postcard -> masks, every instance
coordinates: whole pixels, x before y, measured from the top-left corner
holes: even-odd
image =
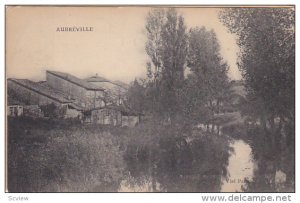
[[[154,6],[46,5],[6,5],[5,13],[6,127],[6,188],[7,192],[193,192],[295,192],[295,6]]]

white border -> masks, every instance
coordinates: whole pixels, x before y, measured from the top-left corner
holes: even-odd
[[[29,197],[29,201],[24,202],[76,202],[115,202],[130,203],[143,201],[143,203],[166,202],[202,202],[201,195],[209,195],[210,193],[200,194],[202,193],[192,193],[186,194],[182,193],[154,194],[142,194],[124,193],[120,194],[114,193],[59,193],[37,194],[33,193],[29,194],[24,193],[22,194],[4,193],[4,135],[4,125],[5,117],[4,113],[5,111],[4,104],[5,98],[4,81],[5,72],[4,55],[4,42],[1,50],[1,60],[2,68],[0,68],[0,80],[2,97],[0,97],[1,114],[0,119],[0,130],[2,138],[0,142],[0,163],[2,163],[2,167],[0,167],[1,180],[0,187],[0,202],[9,202],[9,196],[18,197],[20,196]],[[272,0],[265,1],[260,0],[248,1],[230,0],[232,1],[211,0],[207,1],[200,0],[183,0],[185,1],[177,0],[151,0],[135,1],[107,0],[103,1],[91,0],[62,0],[58,1],[52,0],[4,0],[6,1],[1,1],[0,16],[1,27],[4,28],[4,6],[8,4],[11,5],[27,5],[33,4],[48,5],[52,4],[63,5],[69,4],[84,5],[110,5],[114,4],[133,5],[139,4],[146,5],[160,4],[201,5],[209,5],[213,4],[218,5],[228,5],[232,4],[243,5],[262,5],[271,4],[282,5],[287,4],[291,5],[296,4],[296,11],[298,6],[295,0],[282,1]],[[299,191],[299,176],[296,172],[296,193],[282,194],[284,195],[292,195],[292,202],[300,202]],[[299,146],[298,129],[296,128],[296,169],[299,168],[299,150],[297,146]],[[298,100],[299,86],[299,81],[296,80],[296,104]],[[300,20],[296,14],[296,28],[298,28]],[[211,195],[221,195],[230,196],[230,193],[225,194],[223,193],[219,194],[213,193]],[[1,37],[4,41],[4,29],[1,29]],[[299,112],[298,108],[296,108],[296,117],[298,119]],[[268,193],[267,195],[275,196],[281,194]],[[296,78],[300,77],[296,67]],[[260,193],[251,193],[254,195],[265,195]],[[296,52],[296,59],[299,59],[299,54]],[[296,125],[300,124],[296,118]],[[298,33],[296,29],[296,40],[297,39]],[[298,50],[298,46],[296,43],[296,50]]]

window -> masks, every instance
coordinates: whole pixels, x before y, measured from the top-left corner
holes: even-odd
[[[104,114],[105,116],[109,116],[109,110],[104,110]]]
[[[9,115],[14,115],[14,107],[9,107]]]
[[[9,115],[14,116],[18,116],[18,107],[16,106],[12,106],[10,107],[9,108]]]

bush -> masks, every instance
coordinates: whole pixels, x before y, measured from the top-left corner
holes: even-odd
[[[49,129],[51,125],[46,121],[40,121],[35,123],[30,120],[8,120],[8,190],[11,192],[77,192],[100,191],[117,191],[122,176],[124,165],[121,151],[119,149],[119,144],[117,139],[108,132],[98,131],[92,128],[85,126],[71,126],[65,127],[63,125]],[[44,122],[46,125],[38,125]]]
[[[45,117],[54,118],[63,118],[65,114],[67,109],[66,108],[68,107],[60,107],[55,105],[54,103],[50,103],[50,104],[41,105],[40,107]]]

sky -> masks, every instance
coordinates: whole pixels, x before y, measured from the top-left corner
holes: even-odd
[[[45,70],[53,70],[67,72],[81,78],[85,78],[97,74],[112,80],[119,80],[128,83],[136,78],[146,77],[146,63],[149,59],[145,51],[146,35],[145,28],[145,18],[151,7],[58,7],[50,6],[46,7],[18,6],[11,6],[6,8],[6,73],[8,78],[26,78],[36,81],[45,80]],[[229,33],[226,28],[218,21],[218,8],[178,8],[178,12],[184,16],[187,27],[204,26],[208,29],[214,29],[221,47],[221,53],[224,59],[229,65],[229,77],[232,79],[240,79],[241,77],[236,64],[238,48],[236,44],[235,36]],[[57,32],[57,27],[93,27],[93,32]]]

